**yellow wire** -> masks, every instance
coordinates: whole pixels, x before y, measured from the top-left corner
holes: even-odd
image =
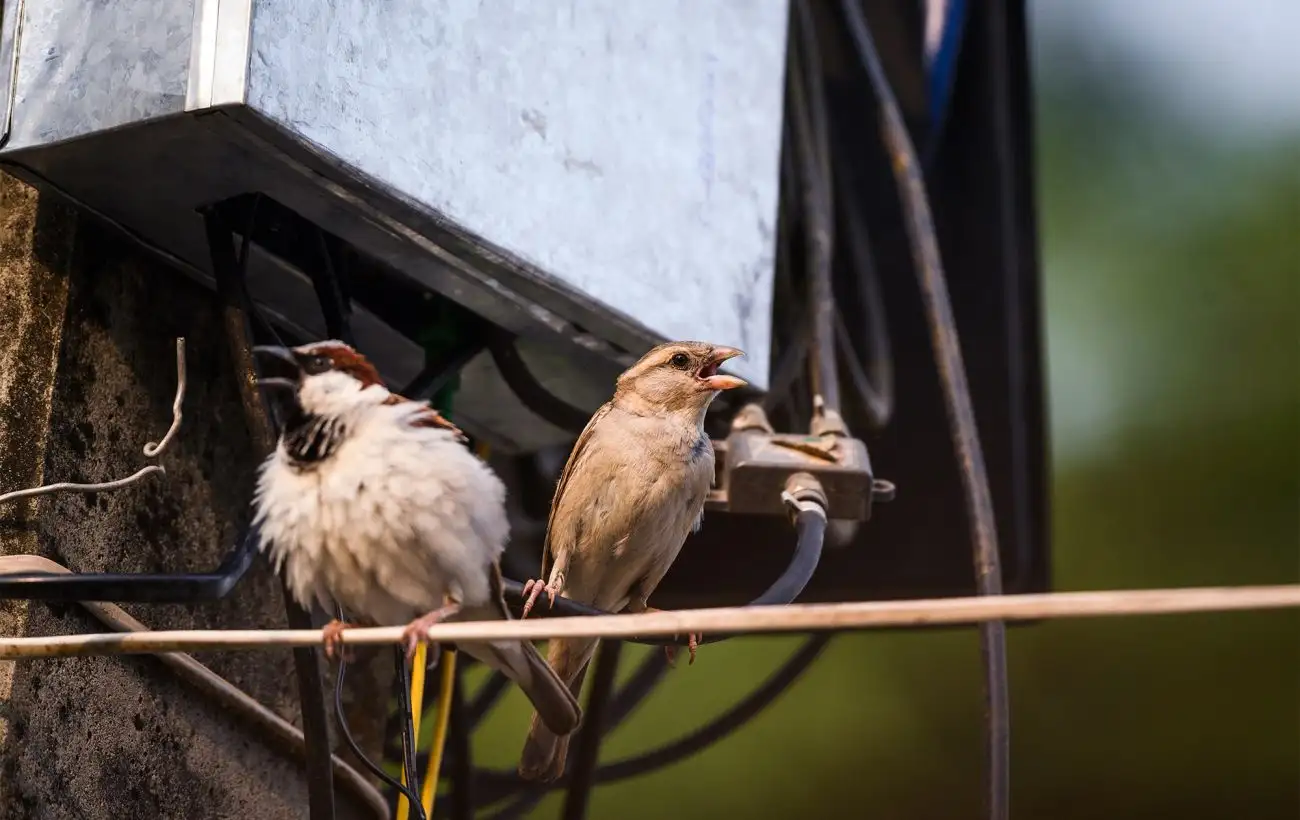
[[[426,817],[432,818],[434,804],[444,749],[448,730],[452,693],[455,682],[456,652],[445,648],[441,654],[440,664],[442,673],[436,712],[433,740],[428,763],[422,786],[421,801]]]
[[[412,664],[412,670],[410,696],[412,708],[412,736],[418,745],[425,680],[425,673],[427,654],[427,645],[422,642],[417,645]],[[409,801],[403,796],[399,795],[396,814],[397,820],[408,820],[410,811]],[[406,772],[404,764],[402,767],[401,784],[406,787]]]
[[[442,650],[440,663],[442,674],[436,710],[433,742],[421,791],[421,802],[425,817],[432,818],[439,773],[448,729],[456,656],[454,651]],[[418,741],[424,692],[427,645],[421,642],[417,647],[413,661],[411,693],[413,735]],[[399,795],[396,820],[408,820],[411,806],[404,796]],[[486,459],[491,451],[486,443],[480,443],[477,448],[479,457]],[[403,765],[401,784],[406,786],[406,773]]]

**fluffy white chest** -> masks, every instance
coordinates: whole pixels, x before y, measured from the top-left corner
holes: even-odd
[[[263,464],[255,502],[262,543],[296,599],[306,607],[315,599],[331,614],[335,601],[352,615],[383,625],[398,625],[441,605],[449,593],[471,607],[489,600],[488,567],[501,554],[509,535],[503,509],[505,488],[489,468],[444,430],[410,426],[402,407],[371,407],[344,422],[348,433],[333,452],[318,463],[302,466],[288,456],[282,444]]]

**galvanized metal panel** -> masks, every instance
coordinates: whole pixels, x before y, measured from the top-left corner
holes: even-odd
[[[385,264],[523,337],[523,350],[540,380],[570,402],[591,410],[608,393],[618,366],[659,337],[693,337],[740,345],[751,354],[734,369],[761,388],[766,380],[785,35],[785,0],[658,3],[647,0],[495,3],[336,0],[297,4],[281,0],[0,0],[0,102],[14,111],[12,132],[0,132],[0,164],[27,179],[50,185],[130,231],[206,282],[208,260],[198,208],[247,191],[261,191]],[[510,449],[531,450],[568,439],[515,402],[485,356],[469,366],[457,410],[467,426]],[[249,273],[251,291],[267,310],[313,335],[323,332],[309,282],[302,274],[255,252]],[[420,348],[362,309],[355,315],[356,335],[387,377],[402,383],[422,364]]]
[[[247,105],[359,170],[463,229],[668,338],[698,338],[738,345],[751,353],[734,370],[762,386],[767,376],[787,4],[784,0],[678,0],[585,0],[581,4],[522,0],[486,4],[470,0],[318,0],[254,0]]]
[[[4,34],[0,46],[0,64],[6,66],[4,91],[12,95],[13,111],[8,146],[13,149],[51,143],[184,110],[195,0],[96,0],[76,2],[4,0]],[[16,32],[17,46],[16,76],[9,77]]]

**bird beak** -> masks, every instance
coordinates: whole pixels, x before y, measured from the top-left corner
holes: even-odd
[[[278,346],[257,346],[252,349],[253,356],[268,360],[273,360],[278,364],[291,366],[295,375],[300,376],[300,371],[298,361],[289,349]],[[296,392],[298,388],[298,382],[296,378],[292,379],[281,377],[264,377],[257,380],[258,386],[264,389],[276,389]]]
[[[719,391],[733,389],[746,386],[747,382],[735,376],[718,374],[718,367],[724,362],[732,358],[744,355],[740,349],[726,347],[715,347],[705,367],[701,373],[701,379],[707,389]]]

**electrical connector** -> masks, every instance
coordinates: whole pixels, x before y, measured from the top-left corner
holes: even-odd
[[[836,520],[866,521],[870,519],[874,503],[893,499],[894,487],[890,482],[874,479],[866,444],[837,430],[817,435],[775,433],[760,406],[750,403],[737,414],[724,447],[718,447],[719,481],[713,496],[713,506],[738,514],[784,514],[786,510],[781,499],[792,477],[802,473],[815,478],[824,492],[828,518]]]

